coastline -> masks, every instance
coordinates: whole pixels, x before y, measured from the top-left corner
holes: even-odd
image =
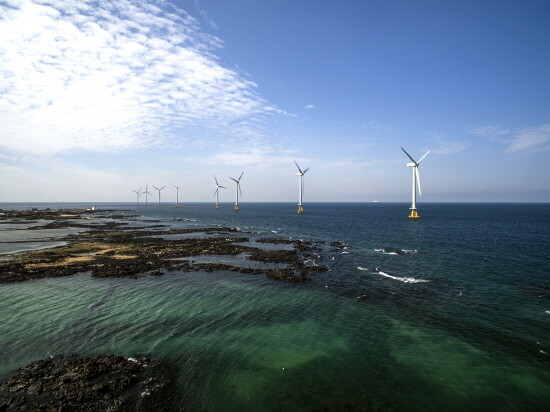
[[[113,215],[110,210],[93,212],[83,209],[56,210],[10,211],[0,210],[0,225],[29,222],[40,224],[29,228],[35,231],[50,229],[77,228],[83,231],[71,234],[55,240],[67,242],[63,245],[5,255],[0,262],[0,283],[10,283],[50,277],[68,276],[88,271],[93,277],[125,277],[134,278],[148,274],[158,276],[171,271],[187,272],[200,270],[204,271],[225,270],[257,275],[262,274],[271,279],[294,283],[305,283],[313,273],[329,270],[325,265],[304,265],[304,261],[313,257],[315,252],[321,245],[305,241],[253,236],[250,232],[228,227],[217,227],[174,229],[165,225],[129,226],[127,220],[135,220],[135,216],[122,215],[118,209]],[[221,263],[199,263],[191,261],[194,256],[217,255],[238,256],[254,264],[246,266]],[[288,245],[290,250],[268,249],[270,245]],[[268,267],[266,263],[279,264],[277,268]],[[95,223],[94,218],[100,218],[101,222]],[[180,234],[182,238],[171,239]],[[330,247],[339,247],[337,242]]]

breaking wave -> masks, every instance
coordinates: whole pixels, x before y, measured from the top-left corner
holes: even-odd
[[[402,249],[382,248],[377,248],[373,251],[391,255],[416,254],[419,251],[415,249]]]
[[[426,283],[430,281],[428,280],[423,279],[419,279],[412,277],[401,277],[393,276],[377,269],[377,270],[371,272],[378,274],[385,277],[399,281],[406,283]],[[365,271],[369,271],[368,268],[358,267],[359,270]]]

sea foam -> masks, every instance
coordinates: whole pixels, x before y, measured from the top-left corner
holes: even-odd
[[[417,279],[413,277],[401,277],[393,276],[379,270],[373,273],[376,273],[380,275],[391,279],[392,279],[406,283],[425,283],[429,282],[429,280],[421,279]],[[360,270],[365,271],[370,271],[366,268],[360,267],[357,268]]]

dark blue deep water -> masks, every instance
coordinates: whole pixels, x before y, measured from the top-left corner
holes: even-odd
[[[252,275],[230,272],[168,273],[161,277],[144,276],[138,279],[95,279],[86,274],[0,286],[0,379],[31,361],[60,353],[76,352],[85,354],[114,353],[124,355],[148,354],[175,367],[176,381],[171,399],[180,409],[212,411],[281,411],[344,410],[461,411],[465,410],[510,411],[550,410],[550,204],[419,204],[420,220],[407,220],[408,205],[391,203],[353,204],[305,204],[305,215],[297,215],[295,204],[243,203],[238,213],[225,203],[217,210],[210,204],[139,206],[128,204],[97,204],[104,208],[130,209],[142,219],[157,219],[172,227],[231,226],[260,236],[347,243],[347,250],[325,247],[315,263],[327,265],[331,271],[314,275],[308,284],[287,284]],[[91,206],[82,204],[0,204],[2,208]],[[13,233],[0,226],[1,241],[9,241]]]

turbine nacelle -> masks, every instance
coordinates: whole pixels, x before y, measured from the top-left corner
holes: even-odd
[[[415,167],[418,165],[415,163],[409,162],[405,165],[408,167]]]
[[[305,173],[309,170],[309,167],[302,171],[302,170],[299,166],[295,160],[294,162],[295,164],[298,169],[300,174],[297,173],[296,175],[298,176],[302,176],[306,174]]]

